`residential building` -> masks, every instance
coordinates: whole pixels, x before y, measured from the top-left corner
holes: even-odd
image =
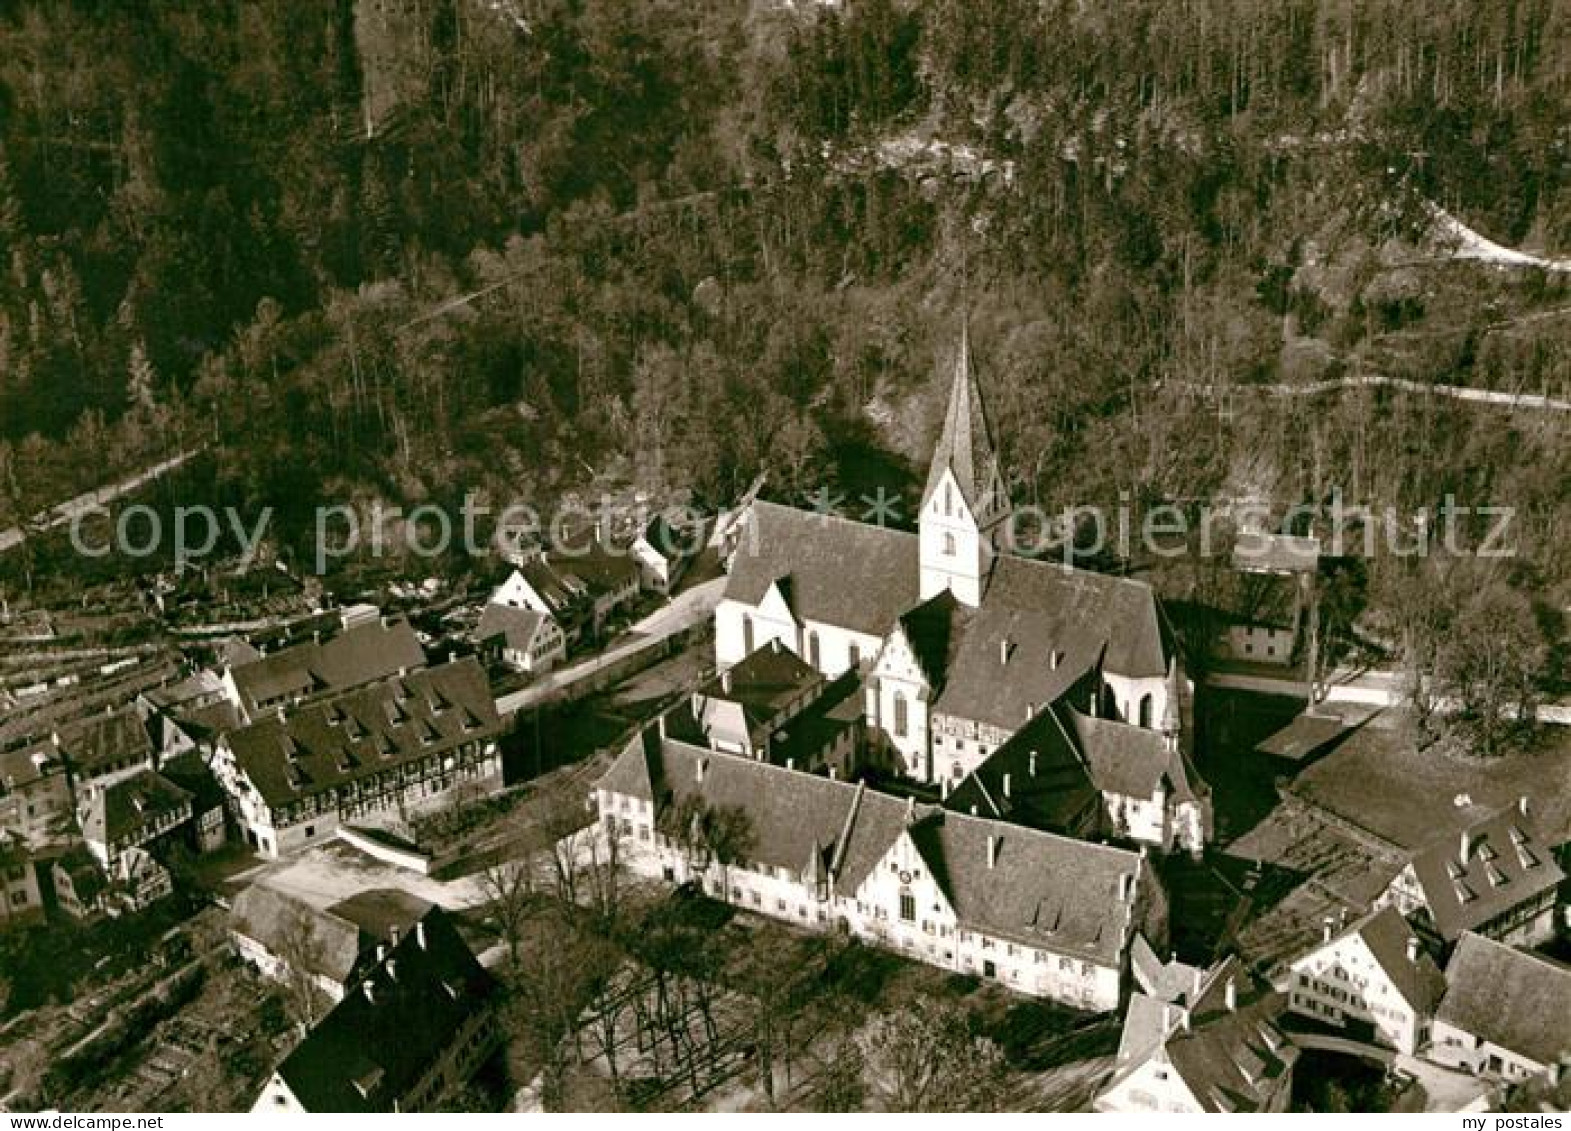
[[[1571,1057],[1571,968],[1472,932],[1463,933],[1446,969],[1446,989],[1435,1019],[1431,1057],[1439,1063],[1513,1083],[1554,1072]]]
[[[0,829],[0,931],[42,921],[44,913],[43,899],[38,881],[36,865],[27,842],[21,837]]]
[[[1459,830],[1435,837],[1411,853],[1375,904],[1389,904],[1446,944],[1452,944],[1467,930],[1510,944],[1534,946],[1554,935],[1558,888],[1565,878],[1551,850],[1539,840],[1530,818],[1528,798],[1522,797],[1517,804],[1477,816]]]
[[[1155,730],[1166,717],[1176,658],[1155,594],[1145,583],[1018,557],[1004,551],[1008,502],[964,339],[956,359],[946,416],[932,462],[915,534],[757,502],[732,557],[726,592],[716,611],[716,659],[725,668],[774,639],[830,677],[872,660],[865,704],[867,726],[898,770],[918,780],[956,785],[1046,705],[1081,686],[1085,712]]]
[[[495,985],[444,915],[433,909],[395,940],[389,933],[384,954],[277,1067],[252,1109],[254,1113],[317,1112],[418,1112],[439,1110],[450,1103],[499,1045],[500,1035],[493,1011]]]
[[[193,751],[160,760],[159,774],[190,796],[191,818],[187,826],[191,847],[198,853],[217,851],[227,839],[227,798],[217,778],[199,753]]]
[[[225,666],[221,676],[226,699],[241,713],[243,720],[251,723],[280,707],[292,705],[316,695],[358,687],[424,667],[427,660],[412,627],[404,617],[380,617],[370,620],[355,619],[335,635],[325,636],[318,630],[311,639]]]
[[[1308,636],[1321,548],[1317,539],[1246,530],[1241,533],[1233,551],[1233,563],[1236,573],[1228,607],[1229,623],[1223,638],[1224,652],[1234,659],[1285,666],[1298,660]]]
[[[771,641],[703,685],[692,695],[690,707],[711,748],[754,758],[768,759],[767,748],[775,732],[817,698],[825,683],[825,677],[791,651],[780,646],[778,639]]]
[[[487,655],[494,655],[502,662],[518,671],[533,674],[541,674],[554,668],[565,656],[566,638],[554,619],[548,614],[530,608],[492,602],[483,610],[475,635],[476,640]]]
[[[70,786],[63,756],[52,742],[44,741],[0,751],[0,834],[11,833],[35,845],[49,844],[69,837],[74,820]]]
[[[676,507],[653,515],[628,550],[640,569],[643,589],[667,595],[673,592],[697,555],[704,549],[707,533],[706,525],[691,514]]]
[[[91,787],[102,787],[155,767],[155,750],[139,712],[132,706],[92,715],[76,721],[54,732],[53,741],[67,769],[72,788],[78,798]]]
[[[405,815],[481,796],[502,787],[502,763],[497,743],[502,727],[483,672],[472,656],[437,667],[410,672],[313,699],[229,733],[220,740],[212,768],[230,798],[231,815],[248,843],[270,858],[331,839],[342,824],[383,825],[401,821]]]
[[[187,823],[192,817],[191,795],[156,771],[143,770],[134,776],[116,781],[106,786],[92,788],[80,801],[79,818],[84,843],[99,865],[112,872],[119,856],[130,848],[142,848],[165,839]]]
[[[812,775],[687,744],[649,729],[630,742],[595,789],[602,829],[620,839],[623,859],[633,873],[674,883],[696,882],[717,898],[810,929],[841,929],[863,940],[943,968],[989,978],[1025,994],[1044,997],[1087,1010],[1114,1010],[1120,1001],[1129,944],[1137,931],[1166,935],[1166,898],[1145,855],[901,800],[847,781]],[[746,829],[745,852],[737,853],[703,835],[704,814],[735,814]]]
[[[1174,962],[1147,972],[1148,981],[1129,999],[1113,1076],[1093,1104],[1098,1111],[1120,1113],[1273,1113],[1287,1110],[1298,1049],[1280,1026],[1283,998],[1231,955],[1206,971]]]
[[[605,546],[586,535],[583,542],[551,552],[542,553],[518,566],[492,594],[491,603],[529,609],[550,617],[559,625],[569,646],[602,637],[612,616],[636,603],[640,590],[640,565],[626,553]]]
[[[230,931],[237,955],[269,978],[281,979],[294,974],[310,980],[329,1001],[341,1001],[398,941],[432,910],[432,904],[397,889],[371,889],[322,909],[261,882],[245,889],[235,897],[231,915]]]
[[[51,876],[57,903],[62,912],[74,918],[87,919],[105,910],[105,897],[109,884],[97,859],[82,845],[78,844],[56,859],[51,867]]]
[[[1445,987],[1444,975],[1421,946],[1420,939],[1396,908],[1388,905],[1363,916],[1339,932],[1327,922],[1321,943],[1290,962],[1285,983],[1289,1010],[1327,1024],[1350,1029],[1359,1037],[1370,1036],[1378,1042],[1412,1055],[1429,1043],[1432,1019]]]

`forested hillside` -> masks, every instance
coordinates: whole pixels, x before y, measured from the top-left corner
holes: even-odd
[[[214,444],[217,494],[302,519],[319,498],[448,499],[465,490],[540,500],[615,466],[647,487],[688,487],[721,501],[768,468],[776,495],[922,457],[931,436],[933,372],[953,346],[963,309],[1018,496],[1045,505],[1257,493],[1284,505],[1330,493],[1414,508],[1456,496],[1519,507],[1526,561],[1512,581],[1563,606],[1569,414],[1516,412],[1388,389],[1279,398],[1256,387],[1364,374],[1564,396],[1571,388],[1571,273],[1456,259],[1434,223],[1436,206],[1494,240],[1550,257],[1571,254],[1571,1],[1258,0],[845,0],[840,6],[720,0],[195,0],[131,5],[52,0],[7,5],[0,23],[0,525],[176,445]]]

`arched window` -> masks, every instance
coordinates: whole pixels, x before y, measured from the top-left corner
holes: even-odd
[[[1140,699],[1138,720],[1141,727],[1149,729],[1152,725],[1153,701],[1152,695],[1148,693]]]
[[[750,614],[744,614],[743,621],[744,654],[751,654],[754,649],[754,627],[753,620]]]
[[[902,691],[896,691],[894,695],[894,733],[896,737],[906,737],[908,730],[908,708],[906,698]]]
[[[820,640],[816,630],[810,630],[808,634],[808,663],[815,668],[820,668]]]
[[[944,492],[944,513],[947,517],[952,514],[952,485],[946,482]]]

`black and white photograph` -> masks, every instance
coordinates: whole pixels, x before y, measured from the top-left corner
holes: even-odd
[[[0,0],[0,1121],[8,1128],[196,1131],[200,1116],[633,1114],[1032,1113],[1079,1116],[1424,1114],[1448,1131],[1566,1130],[1571,1064],[1571,0]]]

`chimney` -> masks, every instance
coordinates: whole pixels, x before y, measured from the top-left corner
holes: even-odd
[[[1473,844],[1470,830],[1465,829],[1460,833],[1459,844],[1459,861],[1465,867],[1470,857]]]
[[[947,778],[940,778],[941,800],[947,800],[950,792],[950,780]]]
[[[1204,970],[1195,967],[1192,982],[1191,1001],[1197,1002],[1201,996],[1204,980]]]
[[[988,868],[993,869],[996,865],[998,853],[998,838],[990,834],[987,839],[987,854]]]
[[[1036,706],[1034,701],[1028,701],[1025,710],[1025,719],[1028,723],[1032,719],[1035,713]]]
[[[695,760],[695,777],[697,783],[702,784],[704,780],[706,767],[706,759],[702,757]]]
[[[1012,641],[1006,636],[1000,639],[1000,665],[1007,665],[1012,651]]]
[[[1237,1008],[1237,989],[1235,979],[1230,976],[1225,985],[1225,1005],[1228,1012],[1234,1012]]]
[[[794,758],[788,757],[785,763],[785,767],[788,771],[792,771],[795,769],[794,762]]]
[[[1528,795],[1524,794],[1519,797],[1517,807],[1520,815],[1524,818],[1528,817],[1530,808],[1529,799]]]
[[[773,653],[778,654],[782,643],[778,637],[772,637],[770,643],[770,648]]]
[[[367,977],[362,983],[362,990],[367,1001],[373,1003],[375,1002],[373,981]]]
[[[1037,774],[1037,764],[1038,752],[1034,749],[1030,751],[1028,764],[1029,768],[1029,776],[1035,778]]]
[[[1419,941],[1416,936],[1410,935],[1407,940],[1406,952],[1407,956],[1407,961],[1412,964],[1416,964],[1419,956]]]
[[[417,943],[422,950],[426,949],[427,944],[425,924],[423,919],[416,922],[415,928]]]
[[[1011,797],[1011,774],[1007,772],[1002,775],[1002,791],[1005,798],[1007,799]]]
[[[832,765],[828,767],[828,775],[831,780],[838,780],[837,768]]]
[[[656,722],[657,732],[662,742],[666,737],[666,716],[663,712],[657,716]]]
[[[399,944],[401,936],[401,931],[398,925],[395,924],[390,927],[390,942],[392,948],[396,948]]]
[[[391,980],[397,981],[396,959],[390,957],[386,963],[386,969]]]
[[[1329,943],[1334,935],[1332,921],[1329,917],[1325,917],[1322,923],[1322,938],[1324,943]]]
[[[1180,1024],[1184,1032],[1188,1033],[1192,1031],[1191,1020],[1191,1011],[1187,1008],[1181,1008],[1179,1012],[1179,1018]]]
[[[1063,655],[1061,651],[1055,648],[1051,651],[1049,660],[1050,664],[1050,670],[1057,670],[1061,663]]]
[[[1132,896],[1134,884],[1134,874],[1125,872],[1121,874],[1119,878],[1119,899],[1126,903]]]
[[[727,694],[731,693],[732,679],[729,667],[721,673],[721,683],[723,692]]]
[[[914,823],[916,818],[914,797],[908,795],[905,820],[906,825],[910,825]]]
[[[376,962],[379,964],[383,962],[387,955],[387,949],[386,945],[382,943],[378,943],[376,947]]]

